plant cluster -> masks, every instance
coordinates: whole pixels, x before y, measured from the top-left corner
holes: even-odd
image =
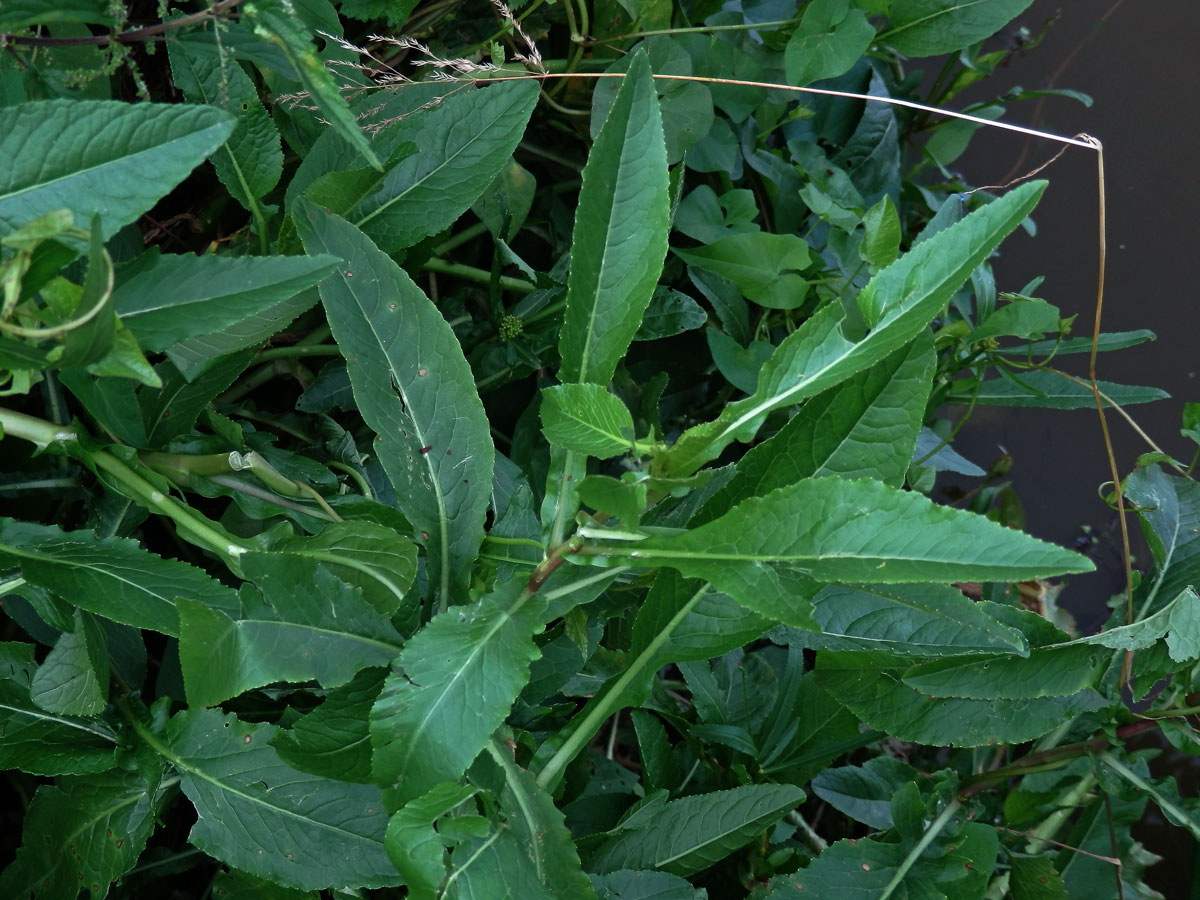
[[[1200,489],[1161,452],[1125,478],[1113,501],[1137,512],[1155,557],[1098,635],[1072,634],[1047,579],[1092,569],[1088,558],[1027,536],[1002,463],[986,471],[953,451],[952,437],[976,406],[1117,407],[1166,395],[1062,372],[1059,362],[1152,339],[1147,331],[1081,337],[1035,284],[1002,291],[988,261],[1013,229],[1027,228],[1046,181],[972,191],[952,166],[980,128],[1035,92],[1017,90],[968,108],[973,120],[934,115],[1037,37],[1018,24],[1031,0],[740,0],[536,0],[510,8],[464,0],[231,0],[191,12],[91,1],[14,0],[0,8],[0,491],[8,518],[0,518],[0,766],[8,772],[3,898],[724,898],[1081,898],[1158,896],[1142,879],[1153,858],[1130,834],[1151,800],[1171,823],[1200,838],[1200,809],[1128,741],[1149,730],[1191,755],[1200,625]],[[972,490],[945,504],[945,472],[975,481]],[[1192,406],[1184,433],[1200,439]]]

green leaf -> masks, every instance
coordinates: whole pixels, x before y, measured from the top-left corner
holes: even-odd
[[[591,874],[591,880],[599,900],[706,900],[708,894],[702,889],[694,888],[690,883],[676,875],[651,870],[637,871],[625,869],[603,875]]]
[[[502,885],[507,897],[525,900],[558,900],[559,895],[551,894],[538,878],[529,856],[529,847],[525,845],[508,829],[501,826],[486,837],[465,841],[455,848],[451,858],[451,873],[444,900],[492,900],[496,895],[497,886]]]
[[[926,695],[934,697],[956,697],[974,699],[1017,699],[1070,696],[1093,686],[1097,678],[1101,661],[1098,652],[1084,645],[1034,649],[1026,659],[1009,655],[939,659],[916,665],[906,671],[903,676],[904,683]]]
[[[1062,355],[1090,353],[1093,342],[1092,336],[1075,338],[1054,338],[1022,345],[1020,344],[998,348],[995,352],[1003,355],[1025,357],[1029,356]],[[1101,334],[1098,344],[1098,353],[1128,348],[1149,341],[1157,340],[1154,332],[1143,329],[1131,331]]]
[[[76,608],[74,616],[74,630],[62,634],[33,677],[30,694],[32,701],[44,710],[69,715],[89,716],[103,712],[107,704],[109,676],[108,646],[104,632],[97,620]]]
[[[158,364],[155,369],[163,384],[158,391],[142,390],[138,396],[149,447],[161,447],[174,438],[190,432],[201,412],[245,370],[255,355],[253,350],[243,350],[209,362],[199,373],[192,373],[189,381],[169,360]]]
[[[387,666],[404,643],[386,617],[369,606],[358,589],[343,583],[317,560],[254,552],[245,554],[239,561],[245,575],[263,591],[261,601],[251,592],[243,591],[243,612],[235,617],[185,597],[178,600],[180,620],[180,659],[189,702],[193,707],[217,705],[250,689],[276,682],[302,682],[315,680],[327,688],[345,684],[362,668]]]
[[[1044,857],[1031,857],[1014,854],[1010,856],[1011,866],[1010,885],[1014,900],[1070,900],[1060,876],[1056,870],[1051,859]]]
[[[660,572],[638,611],[632,630],[632,654],[638,656],[648,650],[654,652],[654,661],[646,669],[655,670],[669,663],[709,660],[723,655],[754,640],[770,627],[770,622],[740,607],[727,595],[707,591],[697,600],[695,596],[703,585],[700,581],[683,579],[673,570],[667,569]]]
[[[97,314],[81,326],[70,329],[63,337],[64,352],[57,362],[60,367],[85,366],[99,363],[106,358],[114,346],[117,320],[113,313],[112,274],[111,261],[105,258],[100,216],[94,215],[91,222],[89,251],[86,271],[77,303],[66,318],[78,316],[99,307]]]
[[[166,355],[186,381],[194,381],[212,369],[221,365],[226,358],[240,350],[261,345],[272,336],[283,330],[298,317],[319,301],[317,289],[308,289],[254,315],[247,316],[220,331],[184,340],[166,349]]]
[[[864,53],[876,35],[863,9],[850,9],[848,0],[816,0],[805,6],[802,20],[785,47],[784,60],[788,82],[793,85],[804,86],[819,80],[836,77],[848,71]]]
[[[364,783],[371,783],[371,754],[369,730],[369,713],[383,686],[384,669],[367,669],[360,672],[347,684],[328,691],[320,706],[296,720],[289,730],[278,733],[271,741],[285,763],[303,771],[337,780]]]
[[[633,338],[634,341],[649,341],[671,336],[702,327],[707,321],[708,315],[697,302],[687,295],[678,291],[663,287],[657,287],[654,292],[638,329]]]
[[[255,36],[279,49],[291,64],[308,95],[308,100],[316,106],[326,121],[373,167],[381,169],[381,165],[370,144],[329,71],[317,54],[306,24],[299,18],[293,6],[280,0],[257,0],[242,10],[246,22],[251,25]]]
[[[219,179],[234,198],[248,211],[256,212],[260,200],[276,186],[282,174],[283,155],[279,134],[271,118],[260,101],[255,85],[236,61],[223,56],[222,48],[215,42],[204,45],[193,35],[189,41],[168,41],[167,45],[173,80],[188,100],[227,110],[235,116],[236,125],[225,143],[211,158]]]
[[[573,235],[567,297],[559,343],[562,364],[559,374],[561,381],[607,385],[637,330],[661,272],[667,246],[668,220],[668,180],[661,117],[647,59],[638,52],[590,152],[583,175]]]
[[[801,237],[789,234],[773,234],[759,231],[727,236],[701,247],[688,250],[674,249],[674,253],[689,265],[708,270],[734,282],[745,297],[764,307],[775,309],[793,309],[803,304],[808,288],[807,282],[794,271],[806,268],[810,263],[809,247]]]
[[[378,454],[394,487],[400,509],[422,536],[428,553],[431,590],[443,606],[463,598],[474,558],[483,537],[483,523],[492,483],[494,452],[487,418],[475,388],[474,377],[451,327],[411,279],[361,232],[339,217],[325,214],[303,199],[297,201],[299,231],[309,253],[321,249],[345,260],[344,268],[321,284],[321,294],[335,338],[345,356],[360,413],[377,435]]]
[[[984,381],[978,392],[970,393],[976,404],[1003,406],[1060,409],[1095,409],[1095,399],[1091,386],[1085,379],[1071,379],[1052,371],[1031,370],[1010,373],[1005,377]],[[1099,390],[1106,396],[1105,406],[1110,408],[1113,403],[1123,406],[1150,402],[1171,397],[1168,393],[1157,388],[1115,384],[1099,380]]]
[[[987,613],[987,607],[971,600],[956,589],[945,585],[925,585],[826,586],[812,600],[812,615],[819,631],[789,631],[784,634],[787,643],[817,649],[852,651],[881,651],[899,656],[940,657],[985,653],[1029,655],[1029,642],[1018,629],[998,621]]]
[[[818,655],[815,677],[818,684],[869,726],[900,739],[935,746],[980,746],[998,743],[1016,744],[1043,736],[1073,716],[1102,708],[1107,701],[1090,690],[1070,696],[1009,700],[979,700],[959,698],[931,698],[903,683],[904,668],[879,669],[859,667],[871,665],[871,661],[858,660],[859,654],[825,652]]]
[[[5,737],[0,743],[0,766],[46,776],[103,772],[117,764],[117,737],[103,720],[82,718],[47,712],[31,702],[29,681],[0,677],[0,731]]]
[[[918,776],[917,771],[910,765],[892,757],[880,756],[869,759],[861,766],[845,766],[826,770],[812,780],[812,792],[842,813],[877,830],[884,830],[893,826],[891,798],[905,784],[914,781]]]
[[[959,50],[993,35],[1028,8],[1033,0],[893,0],[888,11],[888,28],[879,35],[879,40],[888,44],[901,54],[914,58],[932,56]]]
[[[315,892],[301,891],[283,887],[271,880],[234,870],[225,870],[217,873],[212,882],[212,894],[222,900],[321,900]]]
[[[459,778],[503,721],[529,675],[529,664],[538,654],[532,635],[540,629],[543,601],[526,592],[520,579],[501,586],[471,607],[453,607],[437,616],[405,645],[371,714],[375,780],[394,785],[397,798],[411,799],[421,795],[440,782]]]
[[[282,763],[269,741],[279,730],[270,724],[250,724],[216,710],[195,709],[176,714],[167,725],[167,755],[181,775],[181,789],[196,808],[198,819],[188,838],[198,849],[230,865],[289,887],[301,889],[379,887],[399,884],[399,875],[385,853],[383,839],[387,818],[378,787],[349,784],[302,773]]]
[[[385,845],[389,856],[403,877],[409,896],[416,900],[433,900],[448,874],[442,842],[434,827],[435,821],[466,801],[477,792],[477,788],[450,783],[443,783],[435,786],[426,793],[410,801],[393,815],[389,821],[385,837]]]
[[[143,769],[60,779],[56,785],[41,785],[37,789],[25,815],[21,846],[14,861],[0,876],[0,894],[12,898],[75,898],[82,890],[95,899],[107,896],[110,884],[131,870],[145,847],[168,793],[160,789],[161,766],[148,765]]]
[[[886,195],[867,211],[863,217],[864,235],[859,248],[860,258],[870,266],[873,272],[890,265],[897,257],[902,236],[902,231],[898,213],[890,195]]]
[[[971,340],[976,341],[1004,336],[1012,336],[1025,339],[1040,338],[1046,333],[1057,333],[1060,328],[1060,313],[1057,307],[1037,298],[1016,297],[990,315],[971,335]]]
[[[184,340],[222,330],[286,301],[314,285],[333,272],[339,261],[336,257],[325,255],[230,258],[210,255],[160,255],[153,251],[134,264],[136,271],[119,285],[113,294],[117,312],[145,350],[160,351]]]
[[[46,0],[9,0],[0,14],[0,32],[15,33],[34,25],[48,25],[64,22],[76,22],[102,24],[110,27],[115,25],[112,9],[102,0],[72,0],[66,3],[50,2]]]
[[[0,565],[19,566],[24,579],[72,602],[83,609],[123,624],[154,630],[170,636],[179,636],[179,621],[174,598],[183,596],[208,607],[229,612],[238,610],[235,593],[199,569],[175,559],[164,559],[142,549],[135,541],[125,538],[98,539],[89,531],[63,532],[59,528],[0,519]]]
[[[210,107],[69,100],[52,100],[0,107],[0,157],[8,161],[0,173],[0,237],[10,233],[23,224],[58,208],[70,210],[76,222],[87,222],[99,213],[105,240],[134,220],[170,191],[230,135],[234,122],[227,113]]]
[[[1190,585],[1157,612],[1144,619],[1072,641],[1068,646],[1099,645],[1117,650],[1139,650],[1148,648],[1164,637],[1171,659],[1178,663],[1200,658],[1200,597]]]
[[[835,475],[845,478],[872,478],[895,487],[902,486],[921,427],[931,387],[935,360],[930,339],[923,337],[847,381],[811,399],[782,429],[769,439],[753,447],[738,461],[736,476],[703,506],[691,522],[700,525],[726,512],[738,502],[811,477]]]
[[[389,141],[411,141],[419,150],[390,168],[379,189],[356,206],[349,217],[386,252],[393,253],[449,226],[470,208],[506,164],[523,134],[540,92],[533,81],[512,81],[451,95],[423,114],[392,125]]]
[[[623,832],[603,845],[589,862],[589,869],[603,874],[625,869],[653,868],[684,876],[704,870],[754,840],[805,799],[804,791],[792,785],[764,785],[744,785],[731,790],[691,796],[669,801],[649,816],[641,827]]]
[[[578,494],[581,503],[599,512],[611,515],[628,525],[633,525],[637,523],[647,503],[647,491],[645,483],[632,483],[614,478],[596,475],[584,478],[578,485]]]
[[[1158,466],[1148,466],[1134,471],[1127,479],[1125,495],[1137,511],[1156,566],[1155,580],[1150,598],[1179,598],[1191,585],[1200,584],[1200,487],[1189,480],[1167,476]]]
[[[316,535],[287,537],[271,543],[271,553],[319,561],[338,575],[341,580],[361,590],[366,600],[379,612],[390,615],[400,609],[413,583],[417,569],[416,548],[411,542],[388,527],[369,521],[347,521],[328,525]]]
[[[824,307],[781,343],[759,375],[757,391],[752,396],[728,405],[716,420],[688,429],[658,463],[668,474],[687,474],[720,454],[733,440],[750,441],[769,412],[826,390],[899,349],[918,335],[970,274],[1030,212],[1047,184],[1033,181],[1014,190],[926,240],[875,275],[859,295],[858,302],[870,333],[856,344],[842,334],[843,311],[839,303]]]
[[[788,582],[823,581],[851,583],[875,580],[893,583],[928,581],[1017,581],[1070,572],[1090,571],[1094,566],[1086,558],[998,525],[981,516],[935,505],[921,495],[901,491],[873,481],[814,477],[743,502],[720,518],[681,534],[599,545],[585,552],[603,555],[605,565],[673,566],[686,576],[704,578],[751,610],[785,623],[810,626],[810,600],[816,591],[789,594]],[[588,535],[601,538],[602,529]]]
[[[600,385],[583,383],[557,385],[543,389],[540,411],[543,433],[550,443],[575,452],[603,459],[625,454],[634,450],[634,426],[631,414],[623,402]]]

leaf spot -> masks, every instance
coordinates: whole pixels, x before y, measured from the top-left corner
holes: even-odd
[[[347,271],[346,273],[345,271],[345,277],[350,278],[354,277],[352,272]]]
[[[398,305],[394,303],[390,303],[392,304],[389,304],[389,309],[392,310],[396,310]]]
[[[428,454],[432,449],[432,445],[428,445],[421,448],[420,451],[421,454]]]
[[[418,376],[422,377],[427,375],[427,368],[419,368],[417,372]]]
[[[248,735],[243,739],[243,743],[247,745],[251,743],[252,739],[253,738],[249,735]]]
[[[115,848],[119,848],[123,845],[123,841],[122,839],[118,839],[115,843]]]
[[[869,871],[871,870],[870,865],[869,863],[862,863],[862,869],[865,871]]]

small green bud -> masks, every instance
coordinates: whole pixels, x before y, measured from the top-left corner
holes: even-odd
[[[511,340],[519,335],[523,332],[523,323],[522,319],[516,316],[510,314],[504,316],[499,327],[499,336],[502,340],[507,341]]]

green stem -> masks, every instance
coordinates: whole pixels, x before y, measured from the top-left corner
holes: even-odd
[[[320,356],[340,356],[340,349],[335,345],[306,345],[296,344],[289,346],[272,348],[262,351],[257,358],[257,362],[270,362],[276,360]]]
[[[1150,796],[1168,818],[1183,825],[1196,840],[1200,841],[1200,826],[1187,809],[1180,808],[1171,798],[1166,796],[1153,785],[1121,762],[1109,752],[1100,754],[1100,759],[1110,768],[1140,791]]]
[[[710,588],[706,582],[680,609],[667,624],[629,665],[608,691],[604,690],[589,701],[577,721],[568,726],[571,730],[554,753],[541,768],[536,779],[539,786],[548,791],[554,790],[561,778],[566,767],[586,745],[609,717],[616,711],[632,683],[657,659],[660,650]]]
[[[343,472],[351,478],[355,483],[360,493],[366,498],[370,500],[376,499],[370,485],[360,472],[348,464],[333,460],[330,460],[325,463],[327,467]]]
[[[491,284],[492,280],[491,272],[478,268],[461,264],[451,263],[437,257],[430,257],[423,265],[424,269],[435,273],[448,275],[483,284]],[[502,288],[514,293],[527,294],[535,290],[536,286],[528,282],[508,276],[501,276],[499,281]]]
[[[1047,841],[1052,840],[1069,818],[1084,801],[1097,782],[1096,776],[1089,772],[1073,787],[1055,799],[1055,805],[1059,807],[1030,832],[1031,838],[1024,849],[1026,854],[1035,855],[1043,851]]]
[[[931,825],[901,863],[892,879],[879,895],[879,900],[887,900],[902,883],[908,872],[936,837],[948,824],[961,807],[961,803],[956,799],[950,802],[945,809]]]

